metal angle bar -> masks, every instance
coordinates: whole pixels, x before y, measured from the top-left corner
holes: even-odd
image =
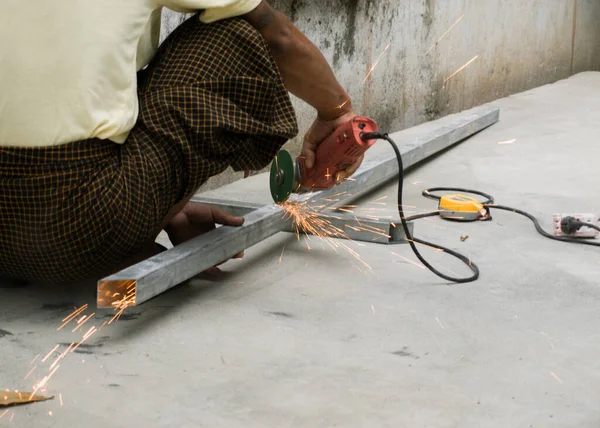
[[[250,213],[246,217],[244,225],[237,227],[223,226],[98,281],[97,304],[99,308],[115,307],[119,295],[123,295],[134,284],[135,294],[132,305],[138,305],[198,274],[285,229],[286,221],[282,208],[276,205],[268,205]],[[453,122],[422,137],[417,138],[400,148],[405,168],[409,168],[438,152],[452,146],[498,121],[500,111],[496,108],[483,107],[458,115]],[[330,190],[294,196],[290,199],[311,204],[319,210],[360,196],[383,184],[398,174],[395,156],[391,153],[364,162],[352,179],[344,182]]]
[[[191,198],[191,202],[196,202],[212,206],[223,210],[235,216],[244,217],[250,213],[259,209],[265,206],[264,204],[249,202],[238,201],[227,199],[212,198],[196,195]]]
[[[334,214],[336,215],[325,215],[319,216],[327,221],[327,227],[331,231],[325,231],[323,235],[333,238],[338,238],[371,243],[386,244],[398,244],[409,243],[406,239],[406,235],[400,223],[396,224],[388,220],[378,220],[344,214],[342,215]],[[411,221],[408,225],[411,236],[414,232],[414,225]],[[296,233],[295,229],[288,226],[284,231]]]
[[[369,218],[351,214],[338,212],[329,214],[320,213],[316,216],[327,221],[328,231],[322,231],[327,237],[346,239],[363,242],[383,244],[397,244],[408,243],[405,233],[399,221],[395,223],[390,220]],[[192,201],[212,206],[223,210],[237,216],[244,216],[262,207],[261,204],[221,199],[193,196]],[[282,231],[291,233],[310,234],[310,231],[297,230],[290,218],[287,225]],[[414,223],[408,222],[409,231],[414,234]]]

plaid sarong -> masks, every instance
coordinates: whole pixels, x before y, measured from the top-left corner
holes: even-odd
[[[67,283],[106,275],[134,255],[155,238],[168,211],[177,203],[194,192],[210,177],[222,172],[230,166],[238,171],[260,169],[267,166],[281,146],[298,132],[294,110],[278,69],[261,35],[241,17],[208,24],[200,23],[197,14],[176,29],[161,46],[152,63],[138,75],[140,118],[124,145],[96,139],[76,142],[56,147],[26,148],[0,147],[0,275],[53,284]]]

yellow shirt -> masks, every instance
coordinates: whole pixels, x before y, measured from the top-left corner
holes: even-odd
[[[163,6],[179,12],[192,12],[203,9],[200,19],[206,23],[248,13],[258,6],[262,0],[0,0],[0,146],[50,146],[95,137],[123,143],[138,118],[138,108],[136,72],[149,63],[157,49],[160,29],[160,14]]]

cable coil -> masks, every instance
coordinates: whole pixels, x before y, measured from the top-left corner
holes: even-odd
[[[426,217],[439,216],[439,211],[419,214],[407,217],[404,216],[403,199],[404,171],[401,153],[396,144],[387,133],[372,132],[360,134],[363,140],[376,139],[384,139],[392,146],[396,156],[399,170],[398,189],[398,209],[400,220],[408,242],[415,255],[425,267],[441,278],[457,283],[465,283],[472,282],[478,279],[480,274],[479,268],[466,256],[448,248],[412,236],[407,222]],[[600,247],[600,242],[593,242],[565,237],[558,237],[550,234],[544,230],[534,216],[524,211],[506,206],[494,204],[494,199],[491,195],[475,190],[450,187],[436,187],[422,191],[422,195],[430,199],[441,200],[440,196],[431,194],[434,192],[449,191],[474,194],[486,198],[482,203],[487,213],[486,219],[491,219],[490,208],[498,209],[513,212],[529,218],[533,222],[536,229],[543,237],[558,241]],[[442,273],[425,260],[416,247],[415,242],[444,252],[453,256],[463,262],[474,273],[470,276],[463,278],[452,277]],[[581,224],[599,230],[600,228],[591,224],[583,223]]]

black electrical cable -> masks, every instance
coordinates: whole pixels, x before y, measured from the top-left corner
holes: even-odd
[[[600,231],[600,226],[597,226],[590,223],[577,220],[574,216],[566,216],[561,219],[560,227],[563,233],[567,234],[571,234],[576,233],[579,229],[583,227],[588,227]]]
[[[441,196],[433,195],[432,192],[447,191],[466,193],[478,195],[488,199],[480,203],[485,204],[483,205],[493,204],[494,200],[493,196],[476,190],[467,189],[451,187],[436,187],[434,188],[427,189],[422,192],[422,196],[432,199],[437,200],[441,200]]]
[[[439,216],[439,211],[434,211],[432,212],[424,213],[411,216],[407,217],[405,217],[406,221],[412,221],[418,219],[435,216]]]
[[[541,235],[547,238],[558,241],[565,242],[574,243],[584,245],[596,246],[600,246],[600,242],[586,241],[588,240],[570,238],[566,237],[555,236],[545,231],[541,226],[536,218],[532,215],[524,211],[514,208],[506,206],[493,204],[488,206],[492,207],[491,208],[509,211],[519,214],[528,218],[533,222],[536,229]],[[585,223],[586,226],[595,227],[591,224]]]
[[[494,199],[491,195],[475,190],[459,188],[451,187],[437,187],[435,188],[427,189],[422,192],[422,195],[427,198],[436,200],[440,201],[441,197],[436,195],[433,195],[432,192],[445,191],[451,191],[465,193],[469,193],[477,195],[482,196],[487,199],[481,203],[485,205],[493,203]],[[427,213],[419,214],[407,217],[406,218],[407,221],[411,221],[422,218],[434,216],[438,216],[440,214],[439,211],[434,211]],[[486,208],[487,212],[489,216],[489,210],[490,209]]]
[[[484,201],[481,201],[489,215],[489,209],[492,208],[508,211],[519,214],[528,218],[533,222],[536,229],[542,236],[554,240],[585,245],[596,246],[600,246],[600,242],[586,241],[586,240],[555,236],[547,232],[542,228],[537,219],[531,214],[525,211],[502,205],[493,204],[494,199],[493,196],[476,190],[450,187],[438,187],[427,189],[422,192],[423,196],[427,197],[431,199],[440,200],[440,196],[434,195],[431,193],[441,191],[449,191],[474,194],[488,198]],[[580,222],[574,222],[578,226],[584,226],[593,228],[600,231],[600,227],[594,225],[590,223]]]
[[[479,276],[479,268],[468,258],[457,252],[437,244],[422,240],[411,235],[407,222],[422,218],[436,216],[441,214],[437,211],[419,214],[407,217],[404,216],[403,197],[404,171],[401,154],[396,144],[387,133],[372,132],[360,134],[363,140],[378,139],[384,139],[391,145],[396,155],[399,170],[398,189],[398,210],[403,228],[412,250],[419,260],[431,271],[443,279],[458,283],[465,283],[475,281]],[[600,242],[594,242],[572,238],[555,236],[545,231],[534,216],[522,210],[506,206],[494,204],[493,196],[476,190],[450,187],[437,187],[424,190],[421,194],[425,197],[436,200],[440,200],[441,196],[434,195],[433,192],[446,191],[468,193],[484,197],[486,200],[481,202],[487,213],[487,218],[491,220],[490,208],[498,209],[513,212],[529,218],[533,222],[536,229],[541,235],[552,240],[594,246],[600,246]],[[451,277],[440,272],[428,263],[421,255],[416,247],[415,242],[440,250],[457,258],[467,265],[473,272],[472,276],[464,278]],[[581,222],[576,222],[576,225],[590,227],[600,231],[600,227],[589,223]]]
[[[582,227],[587,227],[592,228],[598,231],[600,231],[600,226],[597,226],[590,223],[582,222],[581,221]]]
[[[391,145],[396,155],[399,170],[398,191],[398,210],[401,222],[408,241],[414,253],[424,266],[441,278],[458,283],[465,283],[477,280],[480,274],[479,269],[469,258],[451,249],[414,237],[409,230],[403,207],[403,199],[404,169],[401,154],[395,142],[386,134],[376,132],[374,133],[365,133],[361,136],[364,140],[375,139],[384,139]],[[415,243],[417,243],[437,249],[449,254],[461,260],[474,274],[465,278],[459,278],[448,276],[434,268],[431,264],[424,259],[416,247]],[[423,217],[436,215],[432,213],[426,213],[430,215],[420,215]],[[417,216],[413,216],[413,218],[422,218]]]

